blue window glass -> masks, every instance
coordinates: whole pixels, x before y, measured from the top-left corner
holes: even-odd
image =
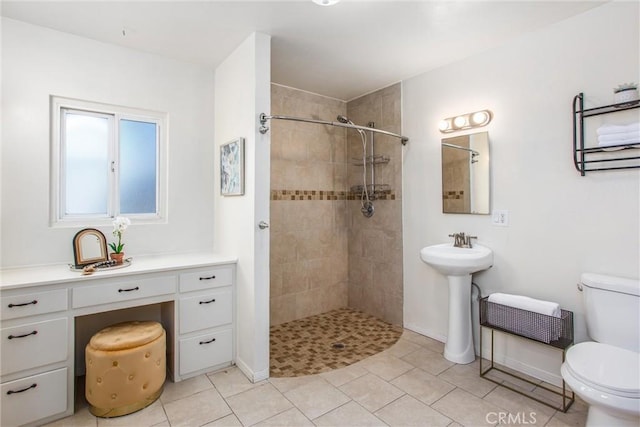
[[[158,128],[156,123],[122,119],[119,128],[120,139],[119,144],[119,174],[120,210],[121,214],[152,214],[157,212],[157,154]]]

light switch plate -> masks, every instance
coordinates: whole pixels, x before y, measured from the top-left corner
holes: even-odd
[[[492,224],[498,226],[502,226],[506,227],[509,226],[509,211],[507,210],[493,210],[492,213]]]

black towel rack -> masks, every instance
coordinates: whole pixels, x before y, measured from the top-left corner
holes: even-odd
[[[640,168],[640,155],[627,155],[630,150],[638,150],[639,143],[613,145],[606,147],[585,147],[584,136],[584,119],[590,117],[640,108],[640,101],[636,101],[607,105],[588,109],[584,109],[584,93],[579,93],[573,99],[573,141],[574,163],[576,169],[584,177],[586,172],[625,169],[633,169]]]

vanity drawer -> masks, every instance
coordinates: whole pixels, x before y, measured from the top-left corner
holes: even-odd
[[[9,328],[0,329],[1,341],[1,348],[0,375],[3,375],[48,364],[66,360],[68,353],[68,318],[60,318],[46,321],[26,324]]]
[[[199,296],[184,298],[180,298],[180,333],[184,334],[190,332],[226,324],[232,323],[232,290],[229,288],[215,292],[212,292]]]
[[[1,307],[0,312],[1,319],[4,320],[67,310],[68,306],[67,289],[58,289],[60,290],[48,291],[10,296],[0,298]]]
[[[180,352],[180,374],[183,375],[201,370],[232,361],[232,348],[233,344],[232,337],[232,330],[228,329],[217,332],[200,336],[193,338],[180,340],[179,344]]]
[[[233,280],[233,266],[222,266],[218,267],[200,270],[196,272],[191,272],[180,274],[180,292],[186,292],[209,289],[218,287],[231,285]]]
[[[110,303],[133,300],[143,298],[175,293],[176,289],[176,280],[175,276],[163,276],[159,277],[145,278],[114,283],[105,283],[101,285],[74,288],[72,302],[73,308],[77,308]]]
[[[1,426],[19,426],[67,411],[67,367],[14,381],[8,382],[1,385]]]

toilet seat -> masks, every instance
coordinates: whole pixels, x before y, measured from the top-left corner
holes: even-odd
[[[595,342],[583,342],[572,347],[566,352],[565,366],[568,372],[587,386],[605,393],[625,398],[640,399],[640,354],[632,351],[609,345]]]

